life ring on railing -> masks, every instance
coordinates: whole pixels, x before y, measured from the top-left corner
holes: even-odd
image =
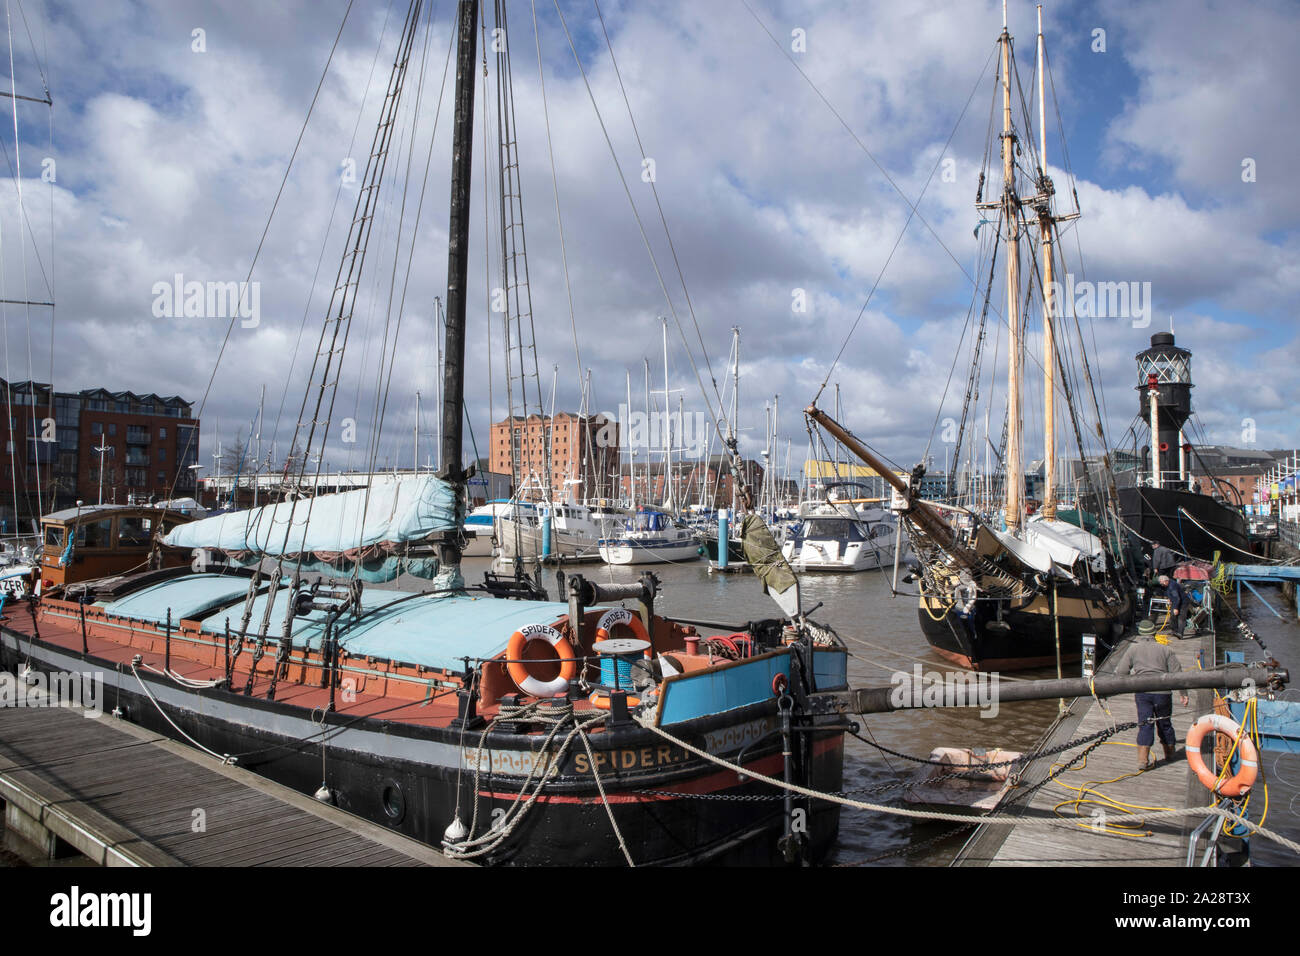
[[[649,636],[645,626],[639,617],[631,611],[625,608],[613,608],[608,611],[599,619],[594,641],[598,642],[609,639],[611,629],[619,624],[623,624],[631,628],[637,639],[648,641]]]
[[[1199,718],[1188,731],[1185,748],[1189,765],[1201,783],[1213,792],[1228,797],[1240,797],[1249,792],[1258,775],[1258,753],[1252,740],[1237,724],[1227,717],[1217,714],[1211,714]],[[1221,732],[1232,736],[1240,750],[1240,770],[1233,776],[1219,784],[1217,774],[1207,766],[1201,755],[1200,744],[1210,730]]]
[[[592,693],[589,698],[589,702],[598,709],[605,710],[610,710],[610,696],[608,691],[603,691],[599,690]],[[627,707],[635,707],[640,705],[641,700],[638,698],[629,694],[627,697]]]
[[[507,670],[512,680],[521,692],[535,697],[554,697],[565,693],[578,672],[578,662],[567,639],[554,628],[545,624],[530,624],[513,633],[507,646]],[[549,681],[542,681],[532,676],[523,657],[527,645],[534,640],[544,640],[555,649],[560,658],[560,674]]]

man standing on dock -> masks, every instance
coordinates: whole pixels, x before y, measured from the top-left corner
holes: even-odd
[[[1188,601],[1182,588],[1176,578],[1172,578],[1166,574],[1161,574],[1158,579],[1160,585],[1165,589],[1170,605],[1170,614],[1174,619],[1173,633],[1176,638],[1181,640],[1183,636],[1186,622]]]
[[[1136,693],[1135,698],[1139,725],[1137,738],[1139,771],[1155,766],[1150,760],[1150,750],[1158,729],[1166,761],[1174,757],[1177,738],[1170,719],[1172,715],[1172,693]],[[1138,637],[1122,654],[1115,671],[1117,675],[1153,675],[1181,672],[1181,665],[1165,639],[1156,636],[1154,623],[1144,619],[1138,626]],[[1182,706],[1188,705],[1189,698],[1185,691],[1180,691],[1180,697]]]

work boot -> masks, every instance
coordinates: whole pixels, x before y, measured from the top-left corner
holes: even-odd
[[[1138,762],[1139,770],[1146,770],[1152,765],[1150,761],[1150,746],[1138,746]]]
[[[1169,761],[1174,760],[1176,749],[1174,745],[1162,744],[1164,755],[1164,760]]]

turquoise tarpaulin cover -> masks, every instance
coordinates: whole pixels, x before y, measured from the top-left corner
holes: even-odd
[[[181,548],[212,548],[230,552],[252,552],[271,557],[308,552],[330,557],[372,549],[391,550],[402,543],[421,540],[436,532],[458,528],[456,488],[430,474],[397,480],[372,487],[223,514],[175,527],[163,540],[166,545]]]
[[[533,623],[552,624],[567,615],[568,605],[560,602],[515,601],[486,596],[426,594],[375,588],[362,591],[360,620],[346,613],[336,621],[336,633],[344,650],[352,654],[449,669],[461,668],[464,655],[476,659],[491,658],[505,649],[513,632]],[[250,579],[237,575],[197,574],[157,583],[120,599],[99,605],[109,613],[162,624],[170,610],[174,624],[183,618],[199,619],[204,632],[223,635],[227,622],[237,632]],[[319,648],[324,635],[327,612],[316,610],[291,619],[293,646]],[[291,594],[289,578],[283,578],[269,617],[268,638],[280,640]],[[268,596],[265,582],[254,599],[248,636],[255,637],[264,616]]]

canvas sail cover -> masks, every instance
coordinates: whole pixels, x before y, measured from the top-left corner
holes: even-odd
[[[742,526],[743,550],[747,561],[761,581],[765,591],[772,597],[790,618],[797,617],[801,612],[797,579],[793,571],[782,555],[769,528],[759,514],[751,513],[744,518]]]
[[[308,553],[328,562],[344,556],[350,559],[372,559],[439,532],[459,527],[458,498],[455,487],[430,474],[349,491],[223,514],[177,526],[163,539],[166,545],[181,548],[213,548],[230,554],[276,557]]]

